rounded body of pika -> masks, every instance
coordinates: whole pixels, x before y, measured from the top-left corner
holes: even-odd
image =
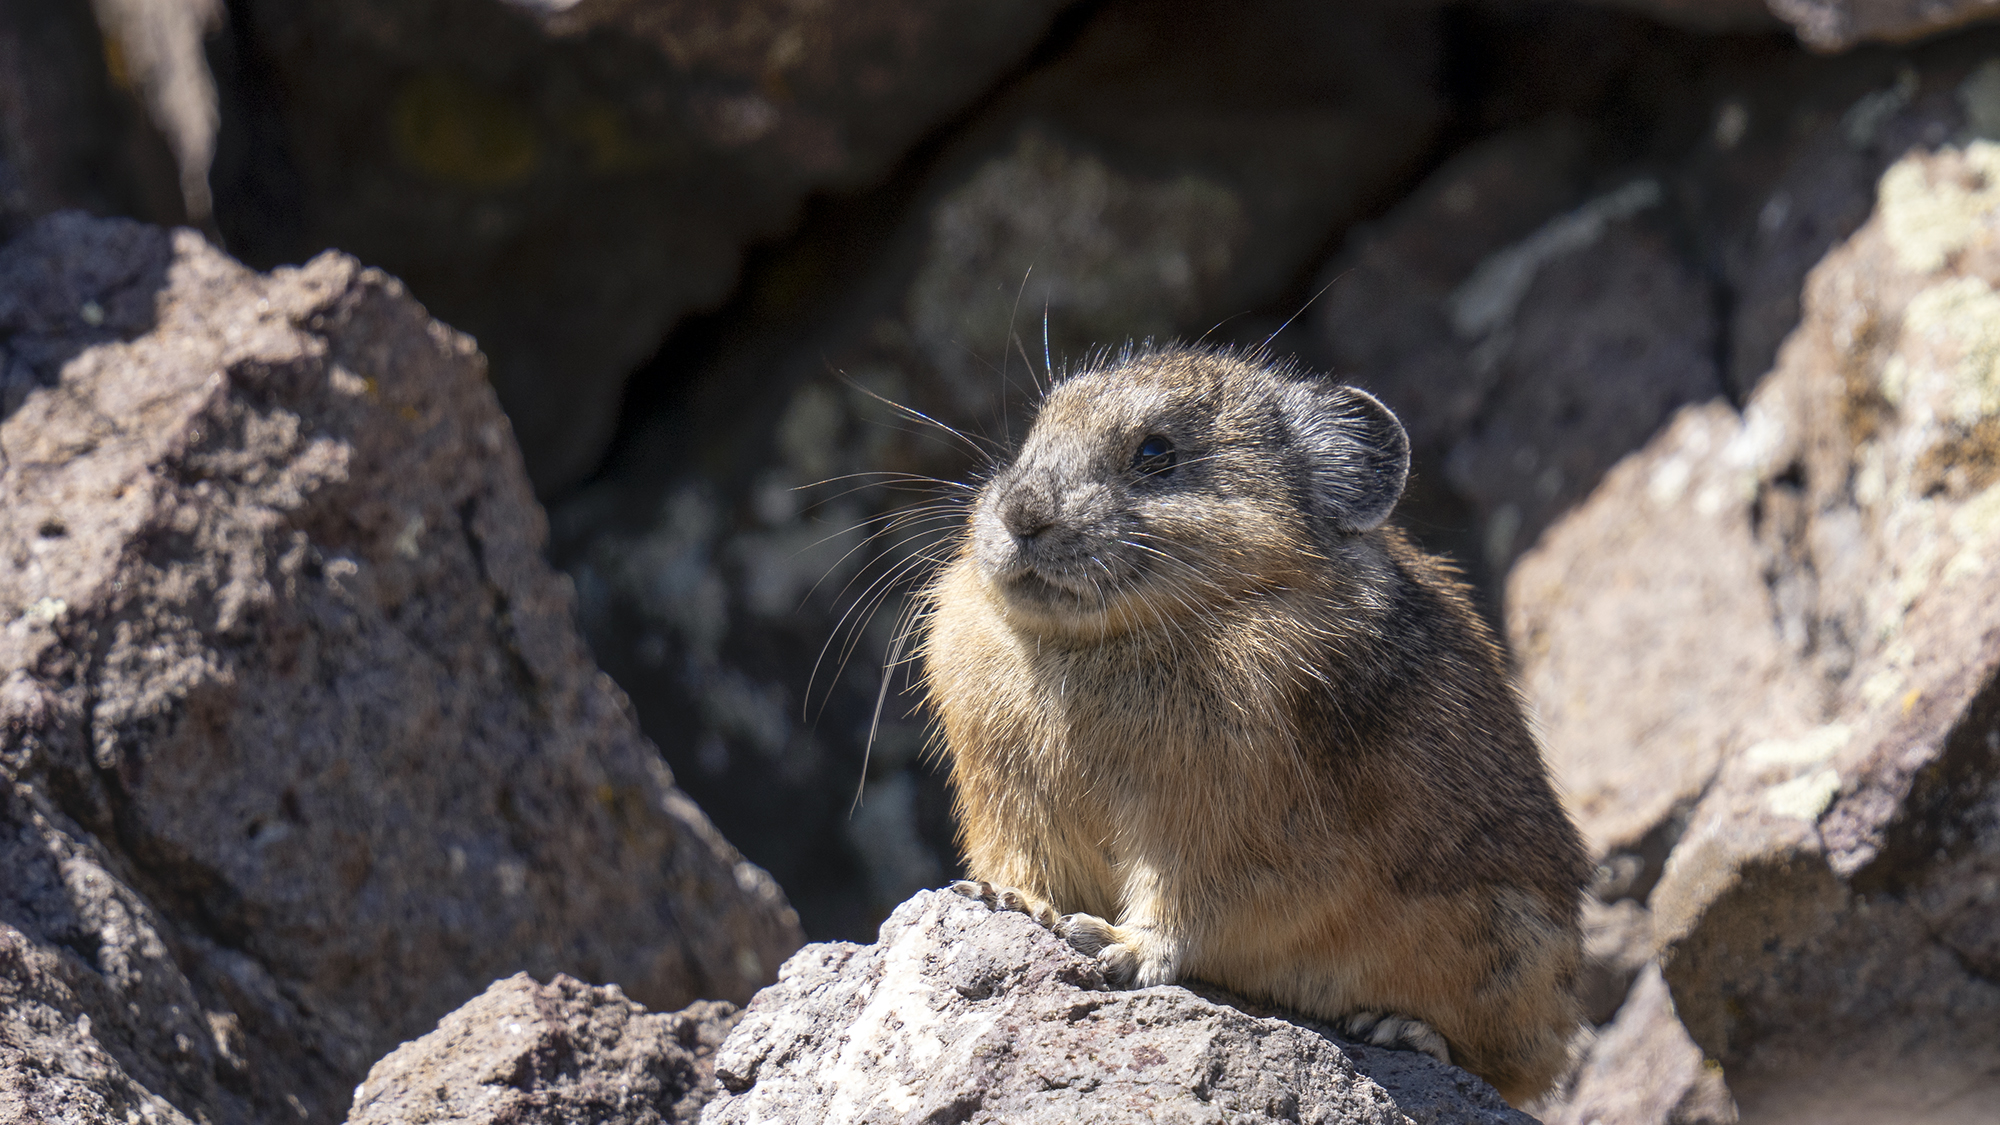
[[[1101,959],[1114,980],[1145,986],[1193,977],[1330,1022],[1360,1039],[1427,1050],[1480,1074],[1516,1103],[1540,1093],[1560,1074],[1578,1018],[1579,896],[1589,869],[1577,834],[1554,793],[1498,648],[1453,575],[1384,523],[1408,475],[1408,438],[1389,410],[1363,392],[1216,352],[1171,347],[1131,354],[1053,386],[1017,456],[979,491],[956,555],[928,589],[922,652],[926,695],[942,722],[969,874]]]

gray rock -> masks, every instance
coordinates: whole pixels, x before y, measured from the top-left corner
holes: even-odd
[[[1312,1028],[1241,1010],[1176,985],[1109,993],[1096,964],[1020,914],[998,913],[951,892],[922,892],[891,915],[874,947],[839,943],[808,946],[784,966],[778,984],[759,993],[715,1058],[721,1092],[702,1115],[706,1125],[762,1121],[1187,1122],[1528,1122],[1477,1078],[1419,1054],[1349,1047]]]
[[[334,253],[268,276],[246,270],[195,236],[69,214],[45,220],[0,251],[0,343],[9,371],[0,432],[0,772],[7,787],[0,903],[10,961],[9,987],[48,1014],[11,1022],[7,1050],[22,1052],[0,1088],[27,1089],[43,1058],[115,1112],[148,1096],[211,1122],[335,1117],[368,1064],[500,975],[524,969],[617,980],[646,1003],[672,1008],[703,996],[745,1001],[800,939],[778,888],[718,835],[634,727],[625,698],[592,663],[571,623],[568,585],[540,559],[543,522],[472,341],[433,320],[390,278]]]
[[[1685,813],[1710,783],[1729,748],[1756,740],[1764,715],[1781,715],[1807,725],[1818,700],[1792,675],[1794,651],[1772,624],[1771,594],[1760,579],[1767,558],[1754,535],[1739,466],[1757,451],[1734,409],[1720,403],[1688,408],[1663,435],[1613,470],[1586,503],[1559,523],[1515,568],[1508,581],[1509,636],[1523,688],[1542,723],[1545,754],[1595,855],[1641,857],[1648,836]]]
[[[1662,185],[1642,177],[1589,200],[1489,258],[1448,297],[1446,305],[1486,396],[1475,425],[1450,448],[1445,471],[1456,490],[1487,514],[1486,561],[1500,573],[1550,520],[1576,502],[1624,452],[1642,444],[1677,407],[1719,395],[1724,386],[1715,362],[1716,323],[1710,286],[1672,248],[1666,227],[1647,214],[1662,202]]]
[[[1568,1087],[1536,1111],[1546,1125],[1733,1125],[1739,1114],[1722,1079],[1721,1068],[1708,1062],[1676,1016],[1670,994],[1657,965],[1646,965],[1614,1021],[1598,1033]]]
[[[1320,274],[1329,289],[1314,313],[1312,343],[1325,364],[1383,396],[1409,423],[1420,472],[1406,510],[1418,526],[1474,525],[1461,541],[1443,543],[1497,583],[1551,522],[1586,496],[1616,461],[1645,444],[1684,404],[1747,396],[1770,368],[1779,343],[1798,321],[1798,296],[1807,270],[1866,217],[1879,172],[1913,144],[1937,144],[1962,133],[1990,88],[1973,81],[1970,45],[1836,59],[1775,56],[1754,67],[1713,63],[1684,101],[1658,109],[1673,124],[1636,172],[1619,136],[1602,122],[1558,114],[1493,135],[1454,155],[1382,218],[1356,228]]]
[[[416,1121],[473,1125],[569,1125],[653,1125],[694,1122],[715,1090],[713,1053],[741,1016],[735,1005],[704,1000],[675,1013],[652,1013],[627,999],[617,986],[592,987],[560,973],[544,986],[524,973],[493,983],[486,991],[445,1017],[434,1031],[405,1044],[376,1064],[355,1091],[349,1125],[385,1125]]]
[[[1803,731],[1776,718],[1758,743],[1734,749],[1695,812],[1651,900],[1668,947],[1667,978],[1693,1039],[1724,1064],[1744,1113],[1830,1114],[1843,1105],[1909,1096],[1905,1120],[1953,1120],[2000,1096],[2000,988],[1988,974],[2000,859],[2000,748],[1993,691],[2000,655],[1990,624],[2000,599],[1995,401],[1985,340],[2000,328],[2000,197],[1992,186],[2000,148],[1985,141],[1903,160],[1884,174],[1871,221],[1813,272],[1804,319],[1775,372],[1746,410],[1745,429],[1771,433],[1770,451],[1748,478],[1770,555],[1774,620],[1801,648],[1796,677],[1821,693],[1817,725]]]
[[[1440,461],[1450,488],[1476,512],[1482,526],[1481,560],[1497,575],[1561,512],[1583,497],[1618,457],[1644,443],[1677,406],[1717,395],[1724,387],[1715,361],[1717,326],[1711,286],[1674,245],[1667,189],[1657,177],[1632,177],[1603,192],[1585,193],[1587,136],[1560,119],[1497,136],[1457,156],[1384,220],[1356,233],[1324,274],[1333,285],[1315,326],[1337,371],[1377,391],[1412,424],[1418,457]]]
[[[1802,41],[1821,51],[1842,50],[1867,41],[1908,41],[1996,16],[1992,5],[1984,0],[1766,0],[1772,12],[1790,24]]]
[[[1614,852],[1667,832],[1671,849],[1647,898],[1675,1009],[1701,1054],[1719,1063],[1745,1120],[1819,1120],[1872,1115],[1912,1121],[1971,1121],[2000,1097],[2000,992],[1991,975],[2000,851],[2000,646],[1990,625],[2000,601],[2000,408],[1987,340],[2000,337],[2000,147],[1984,141],[1905,158],[1883,176],[1873,217],[1813,271],[1802,323],[1741,413],[1721,402],[1688,409],[1642,452],[1628,459],[1516,569],[1509,591],[1526,689],[1542,714],[1554,764],[1594,842]],[[1680,1096],[1664,1086],[1642,1099],[1658,1107]]]
[[[136,1118],[172,1125],[193,1121],[177,1107],[205,1110],[213,1121],[240,1121],[294,1114],[278,1089],[247,1091],[242,1021],[220,1004],[205,1004],[176,961],[176,951],[189,948],[137,892],[111,872],[118,861],[33,789],[10,782],[0,796],[0,870],[6,877],[0,896],[0,1119],[86,1125],[116,1125]],[[339,1093],[324,1064],[313,1060],[286,1067],[292,1089],[309,1101]],[[11,678],[1,690],[16,696],[21,683]]]
[[[238,96],[233,113],[265,120],[264,161],[216,183],[231,243],[258,265],[299,260],[331,244],[393,272],[441,316],[479,339],[538,486],[557,491],[590,473],[611,437],[626,380],[683,315],[718,304],[731,291],[745,247],[786,231],[809,192],[855,190],[873,184],[927,131],[966,106],[1031,49],[1060,5],[1058,0],[937,3],[883,0],[812,6],[745,0],[584,0],[581,4],[492,0],[252,0],[237,11],[238,54],[270,75]]]
[[[1661,21],[1705,32],[1747,32],[1789,26],[1803,43],[1819,51],[1842,51],[1867,42],[1904,42],[1996,17],[1988,0],[1593,0],[1602,6],[1634,10]]]

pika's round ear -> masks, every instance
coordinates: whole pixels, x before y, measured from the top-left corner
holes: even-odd
[[[1284,396],[1293,431],[1306,449],[1308,486],[1316,509],[1340,531],[1354,533],[1371,530],[1386,520],[1404,490],[1410,464],[1410,444],[1405,429],[1391,411],[1372,395],[1351,386],[1335,385],[1316,387],[1300,385],[1295,394]]]

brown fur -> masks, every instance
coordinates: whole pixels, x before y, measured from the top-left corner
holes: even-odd
[[[1400,490],[1407,457],[1400,426],[1366,395],[1211,352],[1166,348],[1073,378],[1052,389],[1019,456],[979,493],[957,556],[930,588],[923,649],[927,695],[943,723],[965,855],[974,878],[1018,890],[1031,914],[1067,913],[1058,930],[1141,986],[1194,977],[1367,1034],[1375,1012],[1420,1047],[1425,1025],[1441,1034],[1451,1056],[1519,1103],[1556,1079],[1579,1014],[1572,992],[1579,961],[1578,897],[1587,869],[1579,838],[1553,792],[1498,648],[1453,573],[1380,522]],[[1150,477],[1134,469],[1135,452],[1151,434],[1170,439],[1179,458],[1171,472]],[[1315,410],[1340,426],[1314,429]]]

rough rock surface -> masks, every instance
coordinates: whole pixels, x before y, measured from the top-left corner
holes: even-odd
[[[151,1097],[210,1122],[335,1117],[367,1065],[499,976],[523,969],[617,981],[648,1004],[673,1008],[701,996],[746,1000],[800,940],[782,893],[717,834],[634,727],[625,699],[591,662],[571,623],[567,585],[538,555],[544,526],[472,342],[433,320],[390,278],[337,254],[267,276],[245,270],[194,235],[66,213],[42,221],[0,251],[0,780],[5,782],[0,921],[7,956],[3,1096],[39,1098],[41,1073],[87,1088],[113,1113]]]
[[[1757,31],[1789,25],[1802,42],[1819,51],[1841,51],[1869,41],[1900,42],[1919,38],[1975,22],[1999,17],[1991,0],[1594,0],[1601,5],[1641,12],[1652,18],[1706,32],[1734,32]]]
[[[1866,217],[1879,173],[1913,144],[1938,144],[1970,128],[1990,86],[1960,48],[1832,59],[1781,56],[1744,64],[1714,63],[1694,81],[1695,92],[1653,121],[1651,151],[1631,151],[1623,134],[1574,115],[1552,115],[1492,135],[1456,153],[1383,217],[1355,229],[1321,275],[1328,288],[1313,315],[1315,359],[1382,395],[1410,425],[1419,468],[1409,509],[1466,506],[1474,526],[1466,541],[1444,544],[1498,580],[1553,520],[1588,495],[1611,465],[1649,440],[1685,404],[1747,395],[1769,369],[1779,343],[1798,321],[1798,294],[1807,270]]]
[[[1545,1125],[1731,1125],[1738,1120],[1738,1111],[1723,1080],[1720,1066],[1707,1061],[1678,1019],[1668,989],[1657,966],[1649,965],[1640,973],[1616,1019],[1597,1034],[1568,1088],[1537,1113]]]
[[[769,1121],[1151,1122],[1528,1122],[1480,1080],[1424,1055],[1347,1046],[1310,1027],[1251,1014],[1178,986],[1107,992],[1097,965],[1021,914],[998,913],[951,892],[922,892],[892,913],[874,947],[837,943],[808,946],[785,964],[776,985],[759,993],[715,1057],[720,1092],[702,1116],[707,1125]]]
[[[443,318],[473,335],[491,358],[494,384],[514,421],[536,484],[548,491],[590,473],[610,438],[627,377],[682,315],[723,300],[749,242],[783,232],[810,191],[851,190],[872,183],[930,129],[959,110],[1032,48],[1059,0],[855,0],[838,4],[657,0],[421,0],[255,0],[234,6],[239,116],[266,141],[257,159],[216,180],[230,242],[259,264],[298,260],[331,244],[394,273]]]
[[[2000,147],[1983,141],[1901,160],[1883,176],[1874,217],[1812,273],[1801,326],[1741,413],[1722,402],[1687,409],[1659,439],[1612,471],[1595,494],[1517,567],[1509,588],[1512,636],[1559,775],[1608,863],[1649,869],[1621,891],[1648,905],[1675,1006],[1699,1050],[1720,1063],[1745,1120],[1977,1120],[2000,1096],[2000,701],[2000,442],[2000,296]]]
[[[701,1001],[677,1013],[652,1013],[626,998],[617,985],[594,987],[560,973],[544,986],[524,973],[499,981],[442,1020],[434,1031],[403,1045],[375,1065],[355,1092],[348,1125],[396,1125],[417,1121],[469,1125],[651,1125],[694,1122],[715,1090],[713,1054],[740,1017],[740,1010],[727,1002]]]
[[[1771,11],[1791,25],[1802,41],[1819,50],[1841,50],[1866,41],[1906,41],[1978,21],[1991,20],[2000,14],[1990,0],[1766,0]]]

